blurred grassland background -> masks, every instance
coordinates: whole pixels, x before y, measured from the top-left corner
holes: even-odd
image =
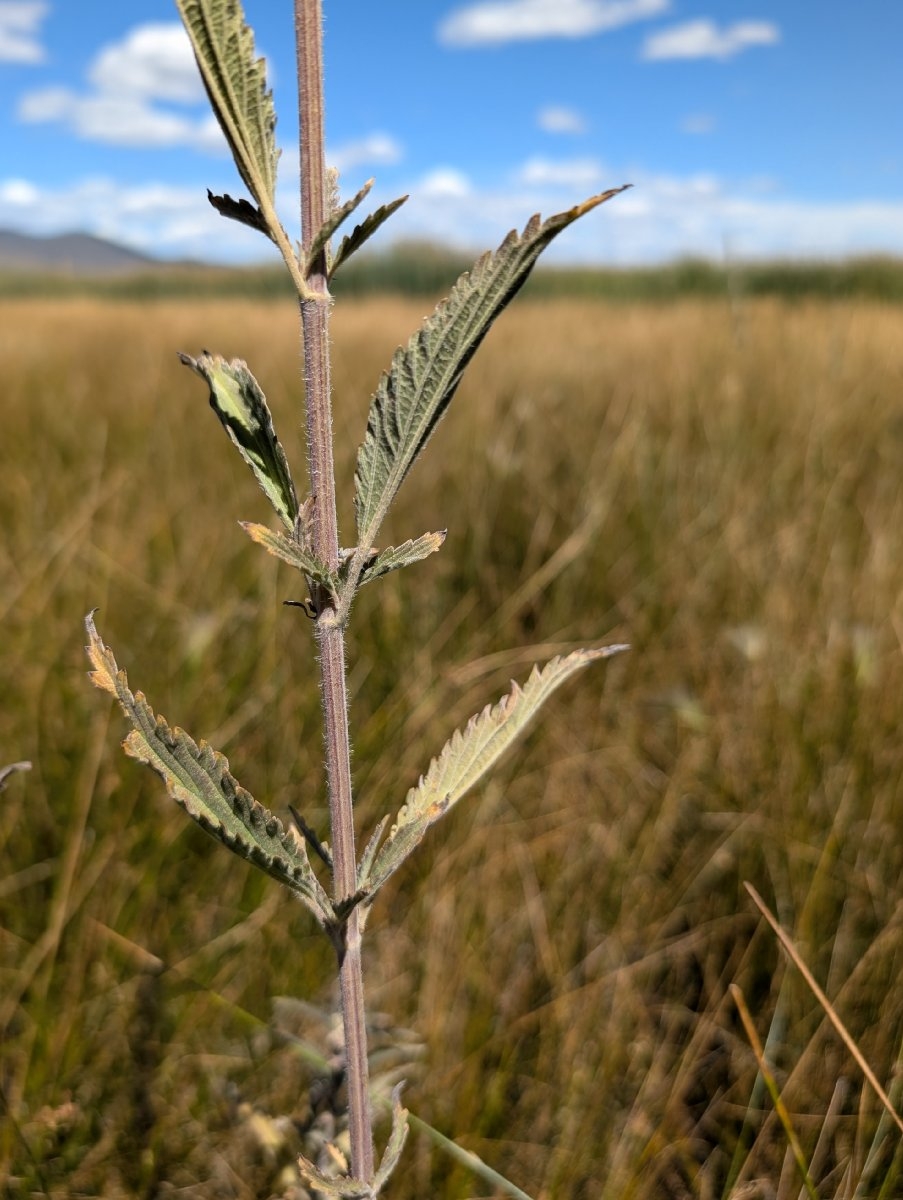
[[[441,554],[362,591],[350,624],[349,667],[359,834],[395,808],[455,727],[551,654],[606,640],[630,640],[632,653],[585,673],[556,696],[527,742],[429,840],[377,903],[368,928],[367,984],[381,1022],[375,1072],[406,1074],[408,1107],[540,1198],[798,1197],[802,1186],[727,989],[742,986],[822,1197],[903,1196],[901,1139],[742,888],[750,879],[776,911],[898,1105],[903,1025],[903,309],[871,298],[521,299],[495,327],[391,517],[386,542],[448,527]],[[241,783],[282,816],[291,802],[325,836],[326,814],[314,653],[309,622],[282,600],[304,598],[300,580],[246,539],[237,520],[269,520],[266,503],[174,352],[209,350],[246,359],[265,390],[301,487],[297,316],[291,303],[193,297],[149,303],[97,297],[0,300],[3,438],[0,442],[0,762],[30,757],[35,769],[11,781],[0,802],[0,1173],[11,1195],[273,1197],[292,1144],[268,1118],[304,1117],[317,1068],[293,1034],[322,1049],[326,1031],[282,996],[334,1006],[332,950],[292,898],[192,827],[153,775],[121,754],[122,718],[87,682],[82,617],[97,606],[99,630],[157,711],[224,752]],[[350,532],[353,464],[377,376],[432,304],[374,296],[338,304],[332,331],[341,526]],[[390,1195],[460,1199],[494,1193],[414,1133]]]

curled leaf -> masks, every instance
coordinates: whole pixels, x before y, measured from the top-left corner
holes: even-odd
[[[409,1132],[408,1112],[401,1103],[401,1094],[404,1084],[399,1084],[392,1090],[392,1127],[388,1142],[374,1179],[373,1194],[378,1195],[388,1181],[399,1160]]]
[[[120,669],[111,650],[105,645],[96,630],[92,613],[84,619],[89,642],[86,649],[93,668],[90,678],[94,685],[114,696],[133,728],[122,744],[127,754],[152,768],[162,778],[170,795],[199,826],[239,856],[248,860],[293,891],[326,928],[333,924],[332,904],[310,867],[304,842],[238,784],[230,772],[227,759],[202,740],[198,745],[182,728],[170,728],[165,719],[155,714],[141,692],[132,694],[125,671]]]
[[[257,230],[271,238],[271,233],[265,217],[258,206],[252,204],[243,198],[236,200],[228,194],[216,195],[208,188],[207,193],[208,201],[223,217],[234,220]]]
[[[4,789],[12,775],[19,772],[26,772],[32,769],[32,765],[30,761],[20,761],[8,764],[0,768],[0,792]]]
[[[210,391],[210,403],[231,440],[253,472],[260,486],[287,528],[293,530],[298,510],[298,500],[285,453],[275,433],[271,414],[264,394],[244,361],[237,359],[230,361],[205,351],[196,359],[184,353],[179,354],[180,360],[206,381]]]

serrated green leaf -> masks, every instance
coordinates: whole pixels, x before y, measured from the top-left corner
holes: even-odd
[[[191,42],[212,107],[229,144],[239,173],[258,205],[271,210],[274,202],[279,152],[275,140],[276,120],[271,91],[267,90],[264,60],[255,56],[253,33],[246,24],[240,0],[175,0]]]
[[[244,361],[237,359],[230,361],[205,351],[197,359],[180,352],[180,360],[206,381],[210,390],[210,403],[237,449],[254,473],[259,484],[288,530],[293,530],[298,510],[297,496],[285,454],[277,437],[264,393]]]
[[[240,522],[241,526],[255,542],[264,547],[269,553],[302,572],[310,581],[323,587],[331,593],[336,591],[337,581],[326,565],[321,562],[309,551],[292,538],[262,525],[249,522]]]
[[[594,662],[608,658],[626,649],[623,644],[595,649],[580,650],[552,660],[541,670],[536,666],[524,687],[517,685],[494,706],[489,706],[470,720],[464,730],[456,732],[416,786],[410,790],[388,837],[376,857],[368,877],[359,879],[360,886],[369,890],[372,896],[398,868],[421,841],[429,827],[449,811],[479,780],[523,732],[532,718],[553,692],[575,673]]]
[[[581,216],[624,189],[620,188],[607,191],[543,222],[535,215],[520,236],[513,230],[494,254],[485,254],[468,274],[462,275],[451,292],[407,344],[396,351],[390,370],[384,374],[371,403],[366,434],[357,459],[355,504],[360,552],[363,556],[375,542],[376,533],[399,487],[447,408],[459,384],[465,368],[494,321],[524,283],[541,252],[560,233]]]
[[[339,267],[375,233],[385,221],[389,219],[408,199],[407,194],[379,207],[347,235],[343,238],[330,266],[329,281],[333,278]]]
[[[426,534],[414,540],[409,540],[397,547],[390,547],[380,552],[365,563],[360,575],[359,586],[372,581],[390,572],[421,560],[438,551],[443,544],[448,532],[443,530]]]
[[[319,254],[324,250],[335,232],[347,218],[362,202],[372,188],[374,180],[370,178],[354,197],[332,211],[312,239],[307,251],[308,263],[314,262]]]
[[[278,818],[251,797],[229,772],[227,759],[204,742],[196,744],[182,728],[171,729],[163,717],[155,715],[142,693],[131,693],[125,671],[120,669],[111,650],[102,642],[90,613],[84,621],[89,640],[87,652],[94,671],[89,675],[94,685],[115,697],[133,728],[122,744],[128,755],[149,766],[162,777],[170,795],[198,825],[242,858],[248,860],[293,891],[325,927],[332,922],[331,902],[310,867],[304,843],[291,829],[286,830]]]

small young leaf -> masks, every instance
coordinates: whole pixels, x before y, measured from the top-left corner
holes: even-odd
[[[386,1148],[372,1182],[356,1179],[348,1174],[335,1177],[328,1176],[316,1165],[302,1155],[298,1158],[298,1166],[303,1179],[321,1195],[349,1200],[376,1200],[398,1163],[408,1134],[408,1112],[402,1105],[400,1099],[403,1083],[392,1089],[392,1127]]]
[[[409,1132],[408,1112],[401,1103],[401,1092],[404,1085],[399,1083],[392,1091],[392,1127],[388,1142],[373,1181],[373,1195],[378,1195],[388,1181],[399,1160]]]
[[[494,254],[485,254],[468,274],[461,276],[452,291],[405,347],[396,350],[390,370],[383,375],[371,404],[366,434],[357,459],[355,504],[360,552],[364,555],[374,543],[376,534],[395,494],[447,408],[461,380],[463,372],[493,322],[525,282],[539,255],[557,235],[580,217],[624,189],[620,188],[603,193],[543,222],[535,215],[520,236],[513,230]]]
[[[524,731],[528,723],[542,705],[571,675],[598,660],[608,658],[626,649],[623,644],[591,650],[581,650],[553,659],[541,670],[536,666],[523,688],[517,685],[493,707],[488,706],[470,720],[464,730],[456,732],[416,786],[410,790],[387,840],[376,857],[368,877],[359,877],[359,884],[373,894],[399,867],[423,838],[428,828],[447,812],[491,768],[504,752]]]
[[[326,565],[321,562],[309,551],[292,538],[262,525],[249,522],[239,522],[242,527],[254,541],[262,546],[271,554],[304,573],[307,579],[334,594],[337,587],[337,581]]]
[[[313,262],[329,243],[334,233],[354,210],[359,206],[372,188],[374,180],[370,178],[355,196],[342,205],[337,207],[332,211],[314,236],[307,250],[307,258],[309,263]]]
[[[84,620],[90,644],[86,648],[94,670],[89,676],[95,685],[115,697],[133,728],[122,744],[127,754],[158,772],[172,797],[198,825],[241,857],[253,863],[293,891],[326,928],[333,923],[332,904],[310,867],[304,842],[291,830],[286,831],[278,818],[249,795],[229,772],[227,759],[203,741],[197,745],[183,729],[171,729],[162,717],[155,715],[142,693],[131,693],[125,671],[119,669],[113,654],[97,634],[92,612]]]
[[[244,198],[236,200],[228,194],[216,195],[208,188],[207,193],[208,201],[223,217],[237,221],[261,232],[272,239],[272,235],[266,220],[259,207],[253,205]]]
[[[369,876],[386,826],[390,820],[387,814],[378,823],[368,841],[359,863],[357,873],[357,885],[358,891],[363,890],[365,882]]]
[[[183,22],[189,36],[212,107],[229,144],[238,171],[259,206],[272,209],[275,193],[278,156],[275,139],[276,120],[271,91],[267,90],[264,59],[255,57],[253,34],[246,24],[240,0],[175,0]]]
[[[381,206],[371,214],[348,235],[343,238],[331,264],[329,272],[330,281],[340,266],[374,234],[408,199],[406,195]]]
[[[288,530],[293,530],[298,508],[297,496],[285,454],[275,432],[266,399],[256,380],[242,360],[234,359],[230,363],[218,355],[212,355],[205,351],[197,359],[180,352],[180,360],[206,381],[210,390],[210,403],[233,442],[254,473],[260,485]]]
[[[390,547],[380,552],[364,564],[359,580],[359,586],[372,581],[390,572],[421,560],[438,551],[444,543],[447,534],[446,530],[426,534],[414,540],[409,540],[397,547]]]
[[[303,1155],[298,1155],[298,1168],[303,1180],[312,1186],[317,1194],[339,1200],[374,1200],[376,1193],[371,1185],[365,1181],[346,1175],[330,1177]]]

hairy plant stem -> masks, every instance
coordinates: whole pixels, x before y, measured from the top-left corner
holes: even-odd
[[[312,298],[300,300],[303,333],[308,461],[313,499],[313,538],[315,554],[334,571],[339,567],[339,553],[332,431],[328,323],[330,307],[324,253],[310,264],[307,283]],[[319,649],[331,826],[334,901],[348,900],[356,892],[356,869],[345,670],[344,630],[328,597],[322,593],[314,598],[319,610],[316,627]],[[323,113],[322,28],[321,0],[294,0],[299,88],[302,241],[307,248],[327,217]],[[361,951],[360,908],[355,908],[348,918],[343,946],[338,953],[345,1046],[352,1175],[369,1182],[375,1174],[368,1081],[368,1065]]]

